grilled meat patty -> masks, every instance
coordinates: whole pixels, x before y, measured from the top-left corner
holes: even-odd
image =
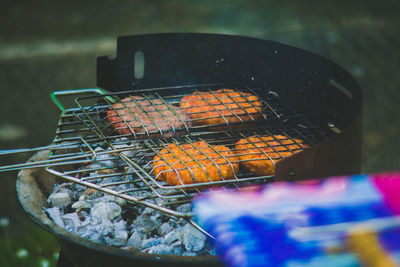
[[[149,99],[139,96],[129,96],[111,105],[110,109],[107,112],[107,118],[113,128],[121,135],[126,135],[147,134],[145,135],[158,134],[167,137],[173,136],[176,130],[192,126],[189,120],[189,116],[176,107],[165,103],[160,99]]]
[[[154,158],[153,164],[155,177],[159,180],[165,180],[170,185],[178,185],[208,182],[233,179],[239,168],[237,157],[228,147],[220,145],[210,145],[203,141],[179,145],[172,143],[160,151]]]
[[[184,96],[181,100],[180,107],[183,111],[191,116],[194,125],[207,125],[205,126],[223,124],[229,125],[235,123],[253,121],[262,117],[262,105],[258,97],[249,93],[242,92],[229,89],[220,89],[216,91],[206,92],[195,92],[192,94]]]
[[[301,151],[309,146],[299,139],[281,135],[273,135],[269,136],[253,136],[241,139],[236,143],[236,148],[235,152],[240,160],[240,164],[255,175],[263,176],[266,175],[273,175],[275,172],[275,166],[274,164],[281,160]]]

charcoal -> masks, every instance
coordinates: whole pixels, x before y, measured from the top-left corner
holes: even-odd
[[[169,218],[171,219],[167,222],[172,226],[170,227],[175,227],[177,224],[177,220],[174,218]]]
[[[117,221],[119,222],[114,223],[114,227],[115,231],[120,230],[125,230],[127,229],[127,225],[125,221],[121,219],[122,220]]]
[[[97,184],[101,183],[103,180],[103,178],[95,178],[97,179],[92,179],[88,180],[89,182]],[[99,175],[95,170],[94,172],[90,172],[89,175],[89,177],[94,178],[99,176]],[[98,168],[102,168],[101,166]]]
[[[60,208],[64,208],[68,207],[71,203],[71,199],[70,194],[66,191],[62,192],[52,193],[48,198],[48,203],[52,205],[51,206]]]
[[[148,207],[146,207],[142,213],[141,215],[148,215],[150,216],[155,214],[157,212],[153,209]]]
[[[61,192],[65,192],[65,191],[69,192],[74,189],[74,185],[73,183],[65,182],[64,183],[58,184],[56,183],[54,184],[53,193]]]
[[[86,189],[84,193],[79,197],[79,200],[85,200],[89,201],[90,200],[94,200],[103,196],[104,196],[104,193],[94,189]]]
[[[91,163],[85,167],[84,168],[84,169],[89,170],[99,170],[105,167],[103,166],[99,162],[95,161]],[[90,172],[96,175],[99,175],[94,171]]]
[[[152,233],[156,232],[157,230],[160,226],[160,222],[156,221],[152,220],[154,219],[138,216],[140,217],[137,217],[132,227],[137,229],[143,233],[149,236],[153,234]]]
[[[173,247],[177,246],[181,246],[182,245],[182,241],[180,240],[178,240],[174,242],[170,245]]]
[[[76,232],[78,227],[81,226],[82,223],[80,219],[79,218],[78,214],[74,212],[75,213],[69,213],[62,216],[65,226],[65,229],[72,232]]]
[[[95,242],[146,253],[164,255],[180,255],[193,256],[207,254],[215,255],[215,251],[210,244],[206,242],[206,236],[188,223],[185,219],[172,217],[149,207],[129,203],[124,199],[73,183],[56,184],[48,202],[52,208],[46,209],[49,216],[55,223],[69,231]],[[122,159],[118,161],[108,159],[114,156],[111,152],[107,155],[109,148],[96,147],[97,161],[83,167],[82,177],[90,176],[95,178],[89,181],[102,185],[125,180],[133,183],[111,186],[106,187],[115,190],[129,190],[147,186]],[[171,200],[163,198],[152,198],[154,192],[141,190],[126,192],[131,196],[139,198],[147,198],[146,201],[159,205],[165,205]],[[142,162],[143,151],[131,149],[120,153],[133,160],[144,168],[152,168],[152,163]],[[116,164],[121,164],[119,170],[134,173],[121,176],[111,176],[103,178],[97,178],[100,175],[113,174],[117,172],[113,169]],[[191,211],[191,203],[186,203],[174,207],[177,212],[187,213]],[[157,188],[158,193],[163,194],[171,193],[171,189],[163,189]],[[131,141],[126,138],[126,145],[120,145],[121,149],[127,147]],[[167,185],[162,181],[156,181],[162,185]]]
[[[184,204],[177,207],[176,209],[178,212],[187,213],[191,211],[191,204],[189,203],[185,204]]]
[[[103,180],[98,183],[101,185],[107,185],[107,187],[111,189],[112,188],[114,189],[120,187],[121,185],[112,186],[108,185],[114,183],[121,181],[121,177],[119,176],[109,176],[111,177],[106,177],[102,179]]]
[[[144,249],[152,247],[158,245],[160,245],[162,241],[161,238],[148,238],[150,239],[145,239],[143,240],[141,245],[142,249]]]
[[[114,202],[118,204],[120,207],[124,207],[126,205],[127,201],[125,199],[118,197],[113,197],[115,198]]]
[[[165,206],[163,205],[168,204],[169,200],[168,199],[158,198],[153,198],[155,199],[150,199],[149,202],[153,202],[152,203],[157,205],[160,206]]]
[[[82,222],[81,223],[76,229],[74,232],[82,236],[93,240],[94,239],[99,239],[101,235],[100,234],[95,227],[97,225],[101,223],[101,219],[99,218],[97,218],[93,219],[92,217],[88,217],[87,219]],[[92,239],[93,236],[97,236],[97,238],[94,238]]]
[[[127,192],[127,194],[133,197],[140,198],[142,198],[148,195],[148,193],[144,191],[129,191],[131,192]]]
[[[155,214],[153,214],[150,218],[156,221],[159,221],[160,223],[165,222],[168,217],[166,216],[164,216],[160,213],[156,211],[155,210]]]
[[[105,242],[109,245],[120,247],[126,245],[128,238],[128,232],[120,229],[119,231],[115,230],[114,234],[112,237],[106,236],[105,238]]]
[[[128,226],[130,227],[138,215],[139,214],[137,209],[132,204],[131,206],[130,204],[123,207],[122,212],[121,214],[123,218],[127,223]]]
[[[176,224],[182,226],[186,225],[187,224],[187,220],[183,218],[179,218],[178,220],[177,218]]]
[[[125,206],[127,202],[125,199],[116,196],[110,195],[106,195],[98,199],[99,202],[113,202],[117,204],[122,207],[123,206]]]
[[[87,187],[80,184],[74,184],[74,187],[72,191],[72,195],[74,196],[74,199],[77,199],[80,195],[81,194],[87,189]]]
[[[76,212],[78,215],[81,221],[83,221],[87,219],[89,215],[89,213],[87,211],[79,209],[79,210],[76,211]]]
[[[176,245],[178,246],[174,246],[172,252],[173,255],[182,255],[185,251],[182,245]]]
[[[104,238],[108,236],[113,236],[114,232],[114,228],[112,222],[106,218],[96,217],[89,217],[88,219],[83,222],[81,226],[77,229],[77,233],[84,237],[97,242],[101,243],[105,243],[105,242]]]
[[[115,196],[111,195],[105,195],[101,197],[100,197],[97,199],[95,200],[98,202],[115,202]]]
[[[137,231],[135,231],[130,237],[127,242],[126,245],[126,246],[133,247],[140,249],[141,248],[142,240],[142,235]]]
[[[54,207],[46,209],[46,211],[51,219],[59,226],[64,228],[65,226],[64,222],[61,216],[61,212],[59,208],[57,207]]]
[[[97,202],[99,203],[95,203],[91,210],[91,215],[104,218],[109,218],[107,219],[112,220],[121,214],[122,211],[120,206],[113,202]]]
[[[93,204],[87,201],[78,201],[74,203],[73,202],[72,207],[74,209],[90,209],[93,205]]]
[[[185,247],[186,250],[191,251],[197,252],[203,249],[204,245],[205,247],[206,236],[197,229],[192,226],[193,225],[187,224],[183,227],[182,234],[183,232],[183,243]]]
[[[161,236],[164,236],[170,232],[173,228],[169,222],[165,222],[167,223],[164,223],[160,226],[158,230],[158,234]]]
[[[98,147],[95,149],[96,155],[96,162],[105,167],[110,167],[110,168],[114,167],[114,162],[110,159],[111,157],[111,155],[107,153],[103,153],[108,151],[100,147]]]
[[[180,241],[182,237],[182,228],[180,227],[176,229],[175,229],[167,234],[166,234],[162,240],[162,243],[169,245],[179,240]]]
[[[173,248],[169,246],[162,244],[158,244],[160,245],[153,246],[143,251],[144,252],[151,254],[168,255],[172,254]]]
[[[57,183],[55,183],[53,194],[56,193],[67,193],[70,195],[71,199],[72,200],[76,201],[85,189],[84,187],[78,184],[73,184],[75,183],[67,182],[69,183],[64,183],[57,185]]]
[[[129,145],[115,145],[114,147],[117,149],[128,149],[120,152],[120,153],[126,156],[131,159],[133,159],[140,156],[138,152],[140,151],[132,148],[135,148],[135,146]]]

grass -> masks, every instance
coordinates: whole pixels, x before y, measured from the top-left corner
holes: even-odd
[[[56,266],[59,249],[59,246],[55,238],[50,234],[43,230],[32,222],[25,220],[22,222],[17,222],[13,223],[11,219],[9,226],[4,226],[0,228],[0,266],[7,267],[21,266],[22,267],[27,266],[32,267],[36,266],[45,267]]]

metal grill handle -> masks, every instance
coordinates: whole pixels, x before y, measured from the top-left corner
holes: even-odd
[[[105,95],[107,92],[99,88],[91,88],[87,89],[76,89],[68,90],[56,91],[51,93],[51,97],[53,101],[62,112],[65,112],[66,109],[59,100],[58,97],[59,96],[63,96],[90,93],[95,93],[101,95]],[[112,102],[116,102],[114,101],[116,100],[109,96],[106,96],[106,98]]]

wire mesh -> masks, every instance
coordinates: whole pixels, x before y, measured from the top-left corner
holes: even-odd
[[[329,134],[309,122],[303,115],[294,113],[279,100],[275,93],[259,88],[223,89],[218,85],[214,87],[208,86],[157,88],[92,96],[75,97],[76,107],[66,110],[61,117],[54,141],[57,146],[50,155],[50,160],[69,158],[64,165],[47,166],[48,171],[66,179],[138,203],[143,204],[175,216],[188,217],[189,213],[178,212],[173,209],[176,205],[190,201],[191,197],[208,187],[211,191],[216,187],[226,189],[249,183],[263,183],[273,180],[275,163],[326,139]]]

